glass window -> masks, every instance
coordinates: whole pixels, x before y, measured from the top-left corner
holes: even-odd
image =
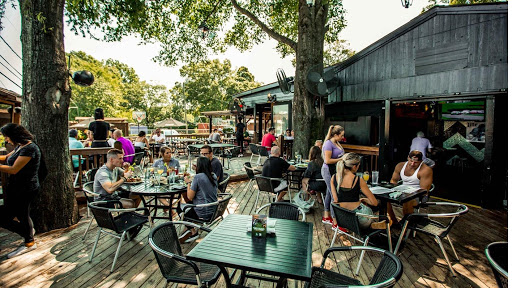
[[[274,105],[273,108],[273,120],[274,126],[276,130],[276,138],[277,136],[278,135],[283,135],[287,128],[289,128],[288,124],[289,122],[289,117],[290,113],[288,104],[281,104],[279,105]]]

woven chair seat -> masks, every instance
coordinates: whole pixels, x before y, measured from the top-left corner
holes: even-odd
[[[169,266],[167,271],[172,271],[172,274],[163,275],[168,281],[173,282],[189,284],[193,285],[197,284],[196,275],[193,268],[185,263],[178,262],[170,268]],[[200,262],[196,262],[200,272],[200,277],[203,282],[211,285],[215,283],[219,277],[221,272],[217,266]]]
[[[147,222],[147,216],[144,216],[140,214],[133,212],[129,212],[131,213],[124,213],[115,218],[114,221],[116,225],[117,229],[116,233],[122,233],[122,231],[126,231],[130,229],[138,226],[143,224]]]
[[[362,286],[362,283],[358,280],[332,271],[317,267],[313,267],[311,286],[311,288],[315,288],[325,286],[334,285],[339,286],[344,284],[349,285],[353,285]]]

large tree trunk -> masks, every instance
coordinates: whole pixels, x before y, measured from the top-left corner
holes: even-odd
[[[72,172],[70,163],[67,132],[68,126],[68,109],[71,94],[65,56],[63,33],[63,13],[65,0],[19,0],[22,20],[22,45],[23,63],[22,124],[33,134],[45,157],[49,173],[47,178],[41,187],[41,191],[32,205],[32,216],[37,232],[43,232],[58,228],[67,227],[78,222],[78,209],[72,184]]]
[[[294,86],[293,113],[293,128],[295,132],[294,150],[305,156],[316,139],[323,139],[325,135],[323,135],[323,105],[318,108],[314,109],[314,96],[306,90],[307,74],[312,66],[320,64],[323,68],[323,47],[325,31],[326,31],[325,24],[327,16],[328,6],[317,4],[312,7],[308,7],[305,1],[299,1],[299,17],[298,38],[296,56],[296,68]]]

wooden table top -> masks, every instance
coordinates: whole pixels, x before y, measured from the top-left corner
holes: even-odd
[[[188,253],[187,258],[193,260],[250,271],[294,279],[309,281],[311,277],[313,223],[276,219],[276,234],[267,234],[267,238],[253,238],[251,232],[247,232],[247,223],[251,221],[251,215],[230,214],[196,246]]]

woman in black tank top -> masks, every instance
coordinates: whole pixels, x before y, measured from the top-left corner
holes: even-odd
[[[363,181],[354,173],[359,169],[360,161],[360,156],[355,153],[347,153],[342,156],[342,160],[337,163],[336,174],[331,179],[331,191],[336,192],[337,193],[332,193],[333,197],[333,202],[343,208],[357,212],[362,214],[373,215],[372,209],[366,205],[376,206],[378,205],[378,201],[368,187],[365,181]],[[360,228],[368,228],[375,220],[362,216],[358,216],[359,224]],[[365,198],[359,198],[360,191],[364,194]]]

